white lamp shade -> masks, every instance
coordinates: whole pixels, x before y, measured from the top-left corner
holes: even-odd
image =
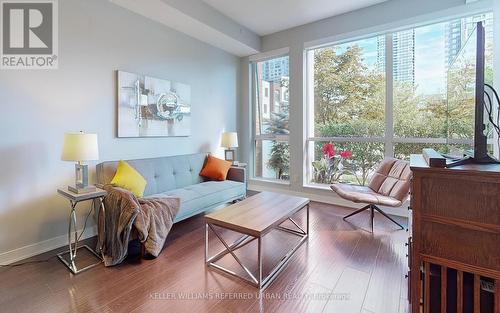
[[[73,133],[66,133],[64,136],[64,141],[62,153],[61,160],[66,161],[79,161],[98,160],[99,156],[98,149],[98,143],[97,134]]]
[[[222,134],[221,145],[222,147],[229,148],[233,148],[238,147],[238,140],[237,133],[235,132],[225,132]]]

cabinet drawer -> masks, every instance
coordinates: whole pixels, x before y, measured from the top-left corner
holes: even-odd
[[[489,182],[487,183],[471,179],[459,179],[442,175],[443,176],[435,177],[430,176],[421,178],[421,191],[419,209],[419,213],[438,216],[496,225],[500,224],[499,204],[500,202],[500,182]]]
[[[488,232],[470,229],[455,225],[450,225],[424,220],[422,222],[421,253],[447,259],[455,260],[467,264],[488,268],[493,270],[500,271],[500,254],[498,253],[500,245],[500,233]]]

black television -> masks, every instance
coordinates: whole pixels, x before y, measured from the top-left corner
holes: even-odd
[[[447,125],[448,139],[459,139],[460,135],[467,132],[464,127],[472,127],[472,120],[474,129],[468,129],[473,132],[473,150],[464,152],[462,158],[456,158],[446,155],[450,159],[447,163],[447,167],[451,167],[471,163],[484,164],[500,162],[488,154],[488,139],[485,133],[486,128],[485,119],[485,108],[487,111],[488,120],[494,122],[491,118],[491,113],[492,97],[485,93],[485,88],[489,88],[496,97],[496,93],[490,85],[485,84],[485,29],[482,22],[478,22],[476,28],[471,33],[454,60],[450,63],[447,74]],[[485,98],[486,97],[490,106],[490,110],[487,110]],[[499,128],[493,122],[491,126]],[[453,117],[460,121],[455,121]]]

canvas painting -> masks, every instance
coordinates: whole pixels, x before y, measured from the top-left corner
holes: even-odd
[[[186,136],[190,136],[191,116],[191,90],[189,85],[168,80],[141,75],[122,71],[118,71],[118,137],[155,137]]]

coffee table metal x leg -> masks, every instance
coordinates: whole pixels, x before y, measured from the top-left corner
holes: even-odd
[[[309,203],[301,209],[306,209],[306,225],[305,230],[294,220],[290,216],[288,219],[297,229],[293,229],[282,226],[277,226],[276,229],[298,236],[300,240],[280,261],[271,271],[267,276],[263,277],[263,258],[262,237],[255,237],[244,233],[242,236],[229,245],[215,228],[213,224],[207,222],[205,226],[205,262],[207,266],[212,267],[233,276],[244,280],[254,286],[263,289],[267,287],[277,276],[289,261],[295,251],[307,240],[309,232]],[[235,253],[236,250],[245,246],[254,241],[258,241],[257,250],[257,273],[253,273],[242,261]],[[234,259],[248,275],[250,279],[239,274],[216,263],[219,260],[229,253]],[[215,234],[218,239],[223,245],[224,249],[214,255],[209,257],[209,231]],[[218,227],[225,228],[225,227],[218,225]],[[237,231],[230,229],[232,231]]]

